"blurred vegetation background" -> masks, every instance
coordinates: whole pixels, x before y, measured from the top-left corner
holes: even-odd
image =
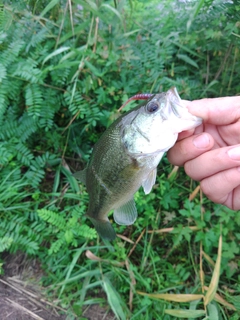
[[[153,192],[147,196],[140,190],[136,195],[139,218],[132,227],[113,226],[121,236],[114,243],[107,243],[98,238],[91,224],[84,216],[88,203],[88,196],[84,186],[77,183],[70,173],[84,167],[89,158],[93,146],[107,126],[117,117],[117,110],[126,99],[139,92],[158,93],[176,85],[181,98],[189,100],[240,94],[240,4],[238,0],[150,0],[111,0],[25,1],[3,1],[0,18],[0,253],[22,251],[31,257],[38,258],[45,273],[42,284],[48,291],[49,297],[57,297],[58,305],[67,310],[69,319],[81,319],[82,311],[85,307],[94,303],[107,304],[118,319],[194,319],[239,319],[240,301],[240,248],[240,213],[212,203],[201,194],[197,182],[191,181],[181,169],[173,168],[164,157],[159,167],[157,182]],[[215,290],[208,302],[200,297],[191,301],[191,295],[207,292],[209,287]],[[168,293],[174,296],[152,298],[145,293]],[[221,255],[221,269],[216,271],[217,260]],[[222,236],[221,253],[218,249],[220,232]],[[216,274],[220,281],[212,280],[212,274]],[[0,262],[4,266],[4,258]]]

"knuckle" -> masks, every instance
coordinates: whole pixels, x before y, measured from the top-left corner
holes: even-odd
[[[184,162],[183,162],[181,157],[179,157],[179,153],[178,148],[176,145],[170,149],[167,154],[167,157],[170,162],[174,165],[178,165],[179,166],[183,165]]]
[[[206,196],[210,199],[213,200],[213,187],[209,180],[210,179],[205,179],[201,181],[200,184],[201,189]]]
[[[186,142],[187,142],[188,139],[184,139],[184,140],[178,142],[177,144],[179,153],[184,156],[188,154],[189,150],[189,148]]]
[[[196,180],[198,180],[196,174],[194,167],[195,167],[194,164],[194,160],[190,160],[190,161],[185,162],[184,167],[184,169],[187,175],[193,179]]]

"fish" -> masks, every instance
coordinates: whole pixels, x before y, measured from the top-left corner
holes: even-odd
[[[194,128],[200,125],[203,120],[191,114],[181,100],[176,88],[174,87],[165,92],[154,94],[144,94],[140,96],[147,101],[139,105],[117,118],[102,135],[94,147],[87,167],[82,171],[73,174],[75,178],[79,180],[85,184],[89,197],[89,203],[86,215],[91,221],[100,237],[111,241],[115,239],[116,235],[115,231],[108,218],[109,213],[113,210],[113,216],[116,223],[120,225],[132,225],[138,217],[136,205],[134,201],[134,195],[138,190],[142,186],[146,195],[150,193],[155,183],[157,174],[157,167],[165,152],[169,150],[175,143],[180,132]],[[137,99],[140,95],[136,95],[127,101]]]

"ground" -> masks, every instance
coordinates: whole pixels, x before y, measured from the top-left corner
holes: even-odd
[[[92,305],[85,309],[81,317],[68,317],[65,310],[55,305],[46,299],[46,295],[43,294],[43,288],[40,287],[40,280],[43,274],[38,261],[34,259],[32,260],[27,259],[25,255],[20,253],[13,255],[6,255],[2,257],[4,261],[4,275],[0,276],[0,320],[31,320],[35,319],[40,320],[80,320],[84,319],[93,320],[113,320],[115,319],[114,315],[105,308],[101,307],[98,305]]]

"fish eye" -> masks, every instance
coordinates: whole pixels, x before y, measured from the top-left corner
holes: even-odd
[[[150,101],[146,106],[146,110],[150,113],[154,113],[155,112],[159,109],[159,105],[158,103],[154,101]]]

